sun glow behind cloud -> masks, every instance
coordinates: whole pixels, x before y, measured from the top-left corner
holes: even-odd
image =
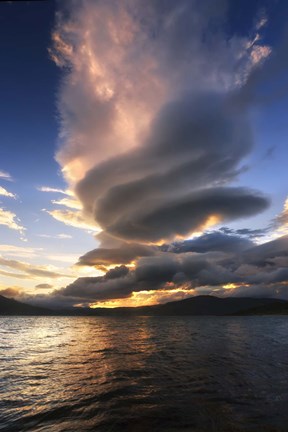
[[[279,215],[278,214],[274,220],[274,224],[275,228],[274,237],[278,237],[282,235],[287,235],[288,233],[288,199],[287,197],[284,203],[284,207],[281,213]]]
[[[130,307],[149,306],[156,304],[166,303],[170,301],[176,301],[185,299],[192,296],[197,295],[197,291],[194,289],[185,288],[184,286],[181,288],[169,289],[157,290],[133,292],[130,298],[124,299],[115,300],[92,303],[89,306],[92,308],[104,307],[105,308],[126,307]]]

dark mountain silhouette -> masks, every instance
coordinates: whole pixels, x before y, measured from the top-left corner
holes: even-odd
[[[97,308],[93,309],[85,308],[76,308],[57,310],[52,310],[40,307],[33,306],[0,296],[0,315],[43,315],[66,316],[171,316],[175,315],[184,316],[195,315],[193,316],[206,315],[222,316],[225,315],[247,315],[270,314],[288,314],[288,301],[282,300],[263,298],[240,298],[234,297],[224,298],[220,298],[213,296],[198,296],[189,298],[160,305],[136,307],[121,307],[112,309],[104,308]]]
[[[280,300],[262,298],[238,298],[236,297],[222,298],[206,295],[208,296],[199,296],[193,297],[179,301],[170,302],[162,305],[150,306],[149,311],[156,315],[230,315],[242,311],[260,308],[277,303],[288,305],[288,302]]]
[[[52,312],[48,309],[40,307],[38,307],[22,303],[13,299],[9,299],[5,297],[0,295],[0,315],[35,315],[39,316],[40,315],[48,315]]]
[[[251,310],[278,303],[282,305],[288,306],[288,302],[283,300],[251,298],[238,298],[234,297],[226,298],[220,298],[208,295],[206,296],[201,296],[191,297],[183,300],[166,303],[161,305],[137,307],[133,308],[125,307],[121,308],[109,309],[99,308],[92,310],[91,314],[96,315],[124,315],[135,316],[139,315],[154,316],[168,316],[179,315],[184,316],[193,315],[197,316],[202,315],[215,315],[213,316],[230,315],[241,312],[245,313],[245,310]]]

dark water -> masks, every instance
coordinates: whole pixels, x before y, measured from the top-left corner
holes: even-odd
[[[99,432],[132,431],[222,431],[288,431],[288,318],[282,317],[146,317],[136,318],[28,317],[0,318],[0,431],[95,431]]]

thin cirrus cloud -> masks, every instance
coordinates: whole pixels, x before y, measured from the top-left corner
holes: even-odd
[[[0,273],[2,276],[14,279],[30,280],[31,279],[31,275],[20,273],[10,272],[3,270],[0,269]]]
[[[244,259],[243,250],[256,247],[252,238],[236,233],[215,232],[213,238],[199,238],[197,244],[185,241],[189,235],[202,232],[217,225],[258,214],[269,206],[269,199],[259,191],[234,185],[246,168],[245,163],[253,147],[253,128],[249,114],[250,107],[259,102],[259,87],[273,75],[281,58],[281,50],[274,52],[271,47],[262,42],[261,36],[268,19],[263,14],[246,37],[235,34],[228,37],[224,30],[228,14],[223,2],[185,0],[161,2],[125,0],[121,2],[80,0],[57,15],[50,55],[57,65],[63,68],[64,79],[58,95],[58,106],[60,117],[60,148],[56,156],[69,187],[79,200],[83,209],[55,209],[47,211],[54,218],[68,225],[101,232],[97,237],[101,243],[99,249],[87,252],[78,262],[107,271],[103,276],[81,278],[53,294],[54,298],[70,304],[83,300],[87,303],[131,297],[135,292],[179,289],[196,290],[200,287],[225,295],[233,288],[235,292],[248,286],[259,290],[266,279],[270,285],[283,282],[280,276],[266,266],[257,280],[251,273],[255,265]],[[61,199],[53,204],[66,205]],[[210,244],[210,250],[205,249],[205,242]],[[114,270],[109,267],[118,264]]]
[[[73,237],[69,234],[67,234],[61,233],[56,235],[44,234],[38,234],[38,237],[46,238],[57,239],[70,239]]]
[[[51,193],[55,193],[62,194],[69,196],[73,196],[73,193],[71,191],[67,190],[63,190],[63,189],[46,186],[39,186],[41,187],[37,187],[37,190],[41,192]]]
[[[13,179],[11,175],[7,172],[3,170],[0,170],[0,179],[3,180],[9,181],[13,181]]]

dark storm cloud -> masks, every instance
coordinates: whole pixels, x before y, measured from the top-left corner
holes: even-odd
[[[228,188],[223,186],[236,177],[239,172],[239,163],[252,147],[250,128],[244,113],[234,110],[226,99],[216,94],[184,95],[181,100],[167,105],[161,111],[154,122],[150,136],[144,145],[128,154],[114,158],[90,171],[77,187],[77,193],[89,212],[94,208],[94,218],[106,232],[117,238],[131,241],[154,242],[163,239],[170,239],[178,235],[185,236],[190,232],[198,229],[212,216],[217,215],[223,221],[253,215],[265,209],[268,204],[267,199],[250,190],[238,188]]]
[[[265,273],[265,270],[260,273],[257,274],[249,277],[249,282],[255,284],[259,283],[266,284],[273,284],[279,282],[284,282],[288,281],[288,269],[286,268],[279,268],[275,270],[269,270],[271,271]]]
[[[173,282],[177,285],[178,281],[182,283],[185,281],[189,283],[192,288],[203,285],[217,285],[223,283],[227,283],[232,280],[235,281],[240,279],[238,275],[233,276],[229,270],[222,265],[223,254],[211,253],[200,254],[184,253],[180,255],[172,254],[164,254],[153,259],[149,258],[144,258],[139,261],[135,270],[136,280],[144,282],[145,281],[148,286],[156,282],[160,287],[162,283]]]
[[[218,230],[225,234],[229,234],[238,236],[242,236],[246,237],[250,239],[262,237],[266,235],[269,230],[269,228],[257,229],[241,228],[243,229],[232,229],[227,227],[223,227]]]
[[[255,247],[250,250],[243,252],[242,257],[243,262],[252,264],[261,267],[265,267],[269,262],[271,263],[273,259],[283,257],[288,257],[288,236],[284,236],[277,239],[263,244]]]
[[[115,248],[104,248],[100,247],[89,252],[79,258],[79,265],[96,266],[102,266],[120,264],[127,264],[134,261],[140,257],[145,256],[154,255],[157,249],[155,247],[151,247],[139,244],[135,244],[123,243],[119,247]]]
[[[92,205],[100,201],[99,210],[94,214],[101,222],[105,214],[114,211],[110,207],[114,206],[116,212],[132,209],[139,201],[152,197],[176,195],[179,189],[182,194],[188,191],[217,184],[222,184],[234,178],[238,172],[237,166],[243,157],[250,151],[252,144],[250,126],[245,115],[237,110],[233,113],[225,98],[216,94],[185,95],[181,100],[169,104],[163,108],[154,122],[150,136],[143,145],[138,148],[104,162],[88,172],[85,177],[78,185],[76,190],[87,210],[92,211]],[[136,198],[136,204],[132,202]]]
[[[233,234],[231,235],[227,235],[220,231],[212,231],[214,232],[209,232],[202,235],[193,239],[180,242],[176,242],[170,245],[164,245],[160,248],[164,251],[167,251],[175,253],[194,252],[200,253],[212,251],[218,251],[234,253],[242,251],[249,248],[253,248],[254,244],[250,239],[244,238],[238,235]]]
[[[80,278],[58,292],[61,296],[69,298],[71,297],[92,302],[110,299],[116,299],[129,297],[134,292],[145,290],[148,291],[162,289],[171,289],[171,282],[175,288],[185,283],[190,288],[208,284],[215,286],[233,281],[242,281],[238,275],[234,275],[217,262],[217,254],[197,254],[195,255],[187,253],[182,255],[170,254],[162,254],[158,256],[141,258],[138,262],[135,270],[129,271],[119,271],[119,268],[111,270],[101,277],[88,277]],[[221,261],[221,257],[218,257],[218,261]],[[113,271],[113,277],[110,276]]]
[[[137,260],[142,257],[154,256],[162,252],[168,252],[178,254],[188,252],[197,252],[201,253],[213,251],[236,253],[255,246],[251,240],[236,234],[225,234],[221,231],[208,232],[196,238],[180,242],[176,242],[169,244],[164,244],[160,246],[149,246],[133,243],[121,243],[118,247],[102,248],[100,247],[89,252],[79,258],[79,265],[93,266],[98,267],[119,264],[128,264]]]
[[[107,280],[111,279],[115,279],[126,276],[129,272],[129,268],[123,265],[116,267],[107,271],[104,277],[104,279],[108,279]]]
[[[147,208],[138,213],[130,214],[128,219],[124,217],[115,221],[112,225],[106,227],[106,230],[114,236],[129,239],[136,239],[142,241],[150,241],[155,242],[160,240],[178,236],[186,236],[192,231],[201,230],[205,221],[209,221],[210,217],[216,215],[220,220],[229,221],[237,218],[254,215],[268,207],[268,200],[264,197],[249,190],[238,188],[215,188],[201,191],[173,201],[166,202],[161,205],[155,203],[155,208],[151,209],[148,202]]]
[[[78,301],[85,300],[91,302],[119,298],[124,298],[129,297],[134,290],[133,286],[135,281],[132,275],[128,275],[115,279],[107,279],[99,277],[87,277],[79,278],[65,288],[56,293],[64,297],[77,299]]]
[[[135,269],[131,270],[124,266],[120,266],[110,270],[104,276],[81,278],[56,293],[64,298],[84,299],[89,302],[129,297],[133,292],[175,288],[184,286],[188,289],[200,289],[204,287],[211,293],[235,295],[258,296],[274,296],[280,293],[283,298],[287,298],[288,269],[283,266],[283,259],[287,259],[288,253],[288,236],[242,251],[241,248],[234,252],[225,246],[227,241],[217,235],[220,245],[225,245],[219,252],[220,246],[216,246],[215,251],[188,252],[173,250],[176,246],[172,244],[168,251],[158,250],[157,254],[138,259]],[[222,285],[236,284],[232,290],[222,290]],[[212,233],[211,240],[207,234],[208,240],[216,243],[216,235]],[[199,244],[205,243],[205,234]]]
[[[238,297],[243,297],[276,298],[288,300],[288,294],[287,285],[280,284],[276,284],[270,285],[263,284],[257,285],[245,286],[241,286],[233,291],[233,296]]]

